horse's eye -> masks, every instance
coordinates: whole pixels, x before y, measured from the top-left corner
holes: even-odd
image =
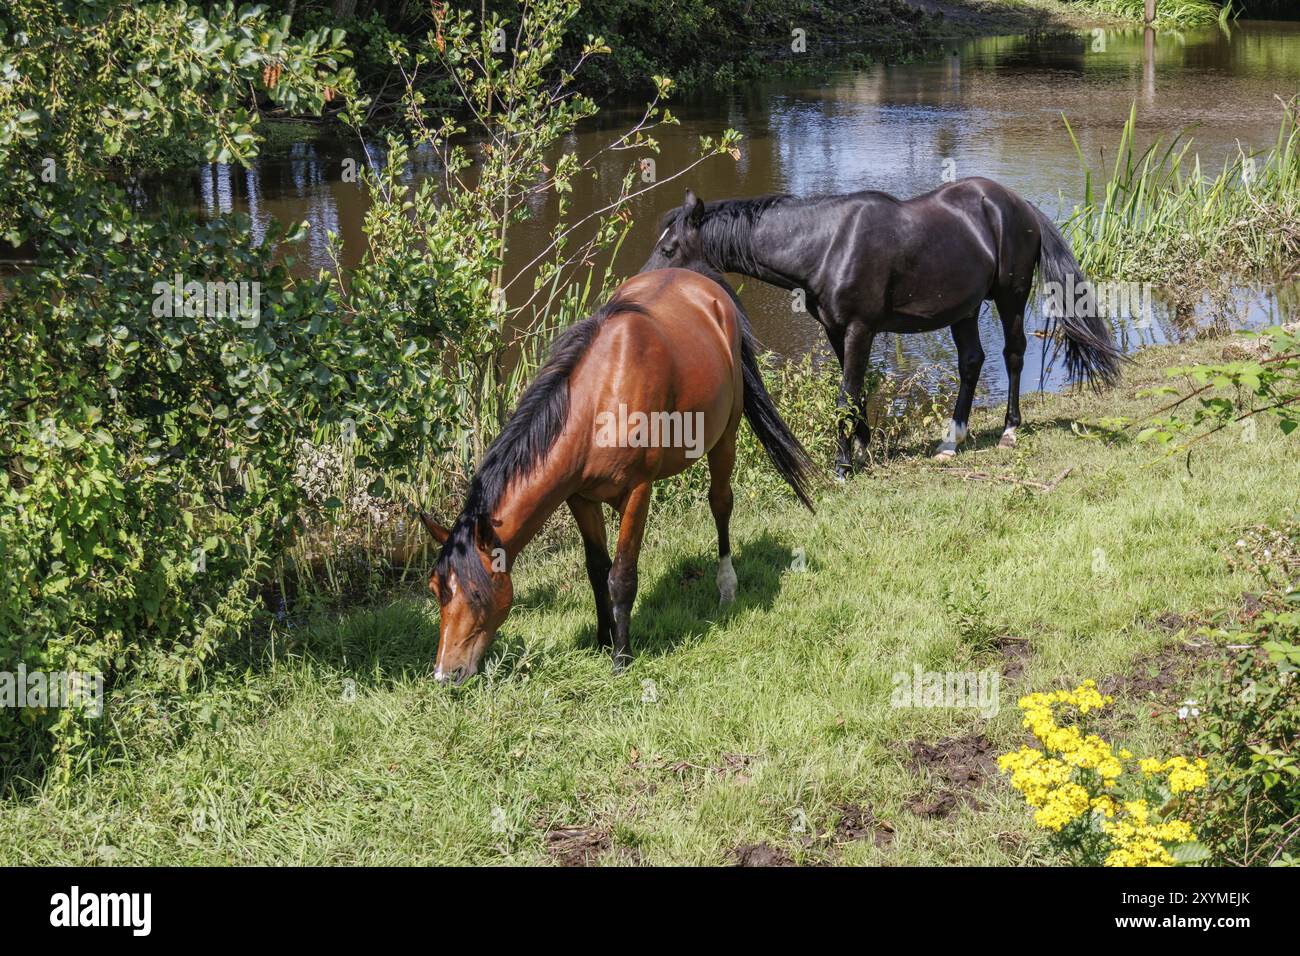
[[[663,254],[667,256],[671,256],[675,254],[677,250],[677,245],[675,242],[664,245],[662,249]]]

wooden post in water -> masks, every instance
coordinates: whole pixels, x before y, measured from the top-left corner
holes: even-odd
[[[1157,0],[1145,0],[1145,22],[1148,27],[1154,22],[1156,15]]]
[[[1155,61],[1156,31],[1151,26],[1147,26],[1144,30],[1143,74],[1144,78],[1144,100],[1147,105],[1153,105],[1155,101]]]

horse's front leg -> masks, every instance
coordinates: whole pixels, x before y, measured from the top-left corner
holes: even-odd
[[[934,457],[940,459],[946,459],[956,454],[957,448],[966,438],[969,430],[969,417],[979,376],[985,357],[979,338],[978,315],[956,322],[950,329],[957,349],[960,385],[952,419],[947,433]]]
[[[613,602],[614,635],[613,644],[613,668],[615,675],[625,669],[632,659],[632,654],[629,631],[631,614],[637,591],[637,568],[651,497],[651,482],[647,480],[631,488],[623,504],[615,556],[609,576],[609,587]]]
[[[842,370],[841,388],[837,398],[838,420],[838,449],[836,467],[837,478],[844,480],[853,471],[855,442],[865,448],[869,441],[869,430],[862,392],[874,335],[866,323],[854,322],[847,327],[842,348],[836,351],[841,354]]]
[[[595,599],[597,618],[597,642],[601,647],[612,645],[614,625],[608,576],[612,566],[608,553],[604,518],[600,503],[574,496],[567,501],[583,538],[586,568]]]

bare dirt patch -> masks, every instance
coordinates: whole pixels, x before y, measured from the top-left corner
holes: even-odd
[[[1023,675],[1027,662],[1032,656],[1032,647],[1027,639],[1003,635],[993,643],[1001,661],[1000,668],[1003,678],[1007,680],[1015,680]]]
[[[982,734],[970,734],[965,736],[944,738],[932,744],[917,739],[908,743],[909,767],[913,772],[930,777],[937,785],[933,791],[922,793],[908,804],[908,809],[917,816],[929,818],[947,818],[961,805],[974,803],[973,794],[996,769],[996,754],[992,742]]]
[[[1149,700],[1162,705],[1174,704],[1191,682],[1200,663],[1216,651],[1215,645],[1208,643],[1189,644],[1180,642],[1138,659],[1129,667],[1129,673],[1104,677],[1097,685],[1102,694],[1133,699]]]
[[[596,866],[603,857],[614,853],[621,865],[636,865],[640,863],[640,855],[636,850],[625,847],[615,847],[609,830],[598,826],[565,826],[545,832],[544,840],[547,852],[558,865],[568,867]]]
[[[891,843],[894,837],[894,827],[886,821],[878,819],[870,806],[850,803],[836,805],[835,809],[839,812],[839,819],[831,835],[832,841],[840,844],[858,841],[868,840],[878,847],[884,847]]]
[[[764,842],[742,844],[729,851],[727,856],[734,866],[745,867],[788,867],[796,865],[792,857],[783,850]]]

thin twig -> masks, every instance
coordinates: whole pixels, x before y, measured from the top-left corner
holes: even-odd
[[[1003,482],[1031,488],[1047,493],[1052,491],[1072,472],[1072,467],[1067,467],[1057,474],[1050,482],[1046,483],[1028,479],[1022,479],[1006,475],[995,475],[984,472],[955,468],[939,468],[940,471],[958,476],[967,481],[978,481]]]

